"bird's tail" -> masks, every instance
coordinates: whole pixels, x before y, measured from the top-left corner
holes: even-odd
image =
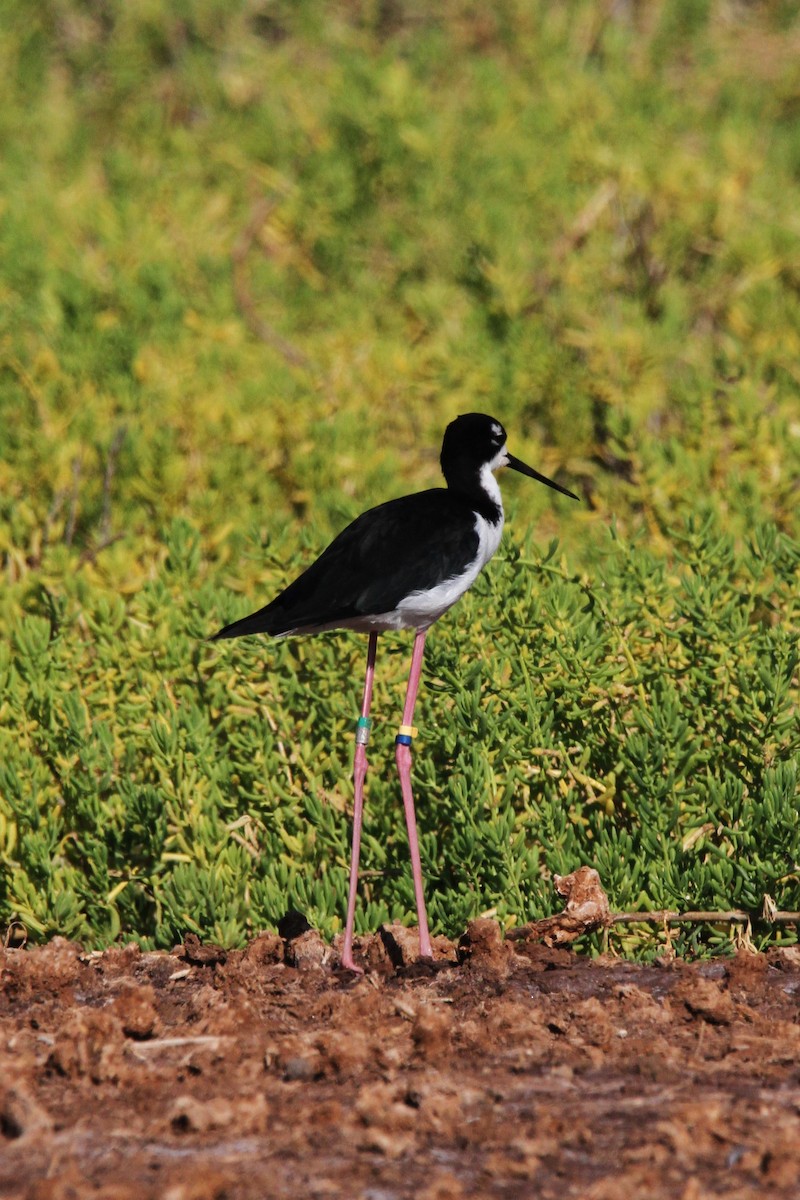
[[[277,620],[274,613],[269,613],[269,606],[227,625],[208,640],[223,640],[248,635],[263,633],[274,635],[281,632],[281,622]]]

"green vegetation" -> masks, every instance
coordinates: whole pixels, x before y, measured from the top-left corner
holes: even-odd
[[[324,4],[321,0],[157,0],[113,7],[90,0],[6,0],[0,20],[0,758],[0,926],[19,921],[34,939],[61,933],[99,946],[121,935],[167,946],[189,929],[234,945],[296,906],[330,934],[340,926],[346,890],[352,741],[366,644],[354,635],[209,645],[203,637],[268,598],[363,507],[438,482],[436,454],[444,424],[460,411],[491,411],[509,427],[513,451],[587,497],[579,507],[517,477],[505,480],[508,529],[495,563],[429,637],[414,772],[433,927],[452,934],[486,908],[519,922],[554,910],[550,873],[595,864],[616,908],[800,906],[798,660],[800,556],[796,519],[800,473],[800,21],[791,2],[550,3],[544,0]],[[399,636],[380,640],[358,926],[414,913],[392,749],[411,641]],[[678,935],[684,948],[721,944],[724,936],[707,927]]]

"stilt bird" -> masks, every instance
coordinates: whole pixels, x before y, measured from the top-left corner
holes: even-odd
[[[378,633],[413,628],[415,637],[402,721],[396,740],[396,757],[408,831],[422,957],[433,957],[427,921],[411,779],[412,724],[427,631],[466,591],[498,548],[504,521],[501,493],[493,472],[506,465],[575,500],[579,497],[515,458],[506,448],[507,436],[501,423],[488,415],[473,413],[460,416],[446,428],[439,462],[448,488],[435,488],[386,502],[363,513],[338,535],[316,561],[268,605],[220,630],[213,640],[264,633],[277,637],[346,628],[370,635],[361,713],[356,726],[354,769],[354,820],[347,911],[342,966],[358,972],[353,956],[353,935],[372,693]]]

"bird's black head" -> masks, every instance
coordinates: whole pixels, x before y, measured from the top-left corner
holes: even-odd
[[[440,459],[443,474],[451,486],[461,480],[474,479],[485,465],[493,463],[498,458],[497,466],[502,465],[500,458],[507,439],[506,432],[501,423],[488,415],[477,413],[462,414],[448,425],[444,435]]]
[[[502,424],[493,417],[478,413],[462,414],[447,426],[444,436],[440,459],[443,474],[449,486],[466,491],[485,490],[485,482],[481,484],[481,475],[485,468],[493,472],[500,467],[507,466],[526,475],[571,498],[578,499],[573,493],[539,473],[512,455],[506,448],[507,436]]]

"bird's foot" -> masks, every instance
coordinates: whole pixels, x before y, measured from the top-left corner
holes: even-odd
[[[427,932],[420,933],[419,942],[419,958],[433,961],[434,957],[434,953],[430,937]]]

